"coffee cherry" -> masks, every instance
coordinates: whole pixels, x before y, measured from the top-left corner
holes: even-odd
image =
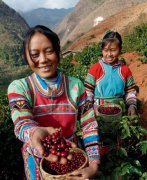
[[[66,158],[68,155],[71,147],[71,143],[68,141],[67,143],[64,137],[62,135],[62,131],[60,130],[61,131],[56,131],[56,132],[50,135],[49,135],[42,140],[42,144],[44,148],[45,152],[45,153],[42,155],[46,157],[50,154],[55,155],[59,157],[58,159],[60,159],[62,157]],[[67,160],[66,161],[67,163]]]
[[[45,160],[44,159],[43,168],[47,173],[55,175],[62,175],[73,171],[79,169],[79,167],[80,167],[84,164],[86,159],[84,155],[83,154],[83,153],[76,151],[78,152],[69,152],[71,153],[67,156],[70,157],[69,155],[71,155],[72,159],[71,160],[64,158],[66,157],[61,157],[60,160],[60,162],[56,161],[57,162],[52,162]]]
[[[115,106],[113,107],[102,107],[98,108],[99,113],[107,115],[112,115],[117,114],[121,111],[119,107]]]
[[[69,152],[63,151],[61,153],[61,157],[67,157],[68,153]]]

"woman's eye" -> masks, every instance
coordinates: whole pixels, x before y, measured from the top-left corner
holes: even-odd
[[[47,51],[46,49],[46,54],[50,54],[49,55],[53,53],[55,51],[52,49],[48,49]]]
[[[107,49],[103,49],[104,53],[105,52],[109,51]]]
[[[115,51],[117,49],[111,49],[111,51]]]
[[[34,58],[38,58],[39,54],[31,54],[31,58],[36,59]]]

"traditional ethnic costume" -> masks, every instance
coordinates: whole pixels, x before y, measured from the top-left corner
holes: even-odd
[[[41,159],[41,156],[37,150],[30,146],[31,137],[34,131],[38,126],[47,127],[62,128],[63,134],[67,139],[71,141],[76,142],[75,134],[76,132],[76,122],[79,121],[82,130],[82,134],[86,152],[89,158],[89,164],[94,162],[99,163],[99,149],[98,143],[99,139],[98,132],[97,128],[98,128],[97,122],[96,122],[92,105],[86,104],[86,93],[84,90],[84,86],[80,80],[72,77],[67,77],[61,74],[58,69],[58,74],[55,85],[51,88],[49,88],[45,80],[41,78],[38,74],[33,73],[31,76],[18,80],[13,81],[10,85],[8,89],[8,97],[11,110],[12,118],[15,128],[15,134],[17,138],[24,142],[22,152],[24,160],[26,177],[30,180],[35,180],[40,179],[39,170],[36,165],[35,162],[39,163]],[[34,155],[36,157],[34,162]]]
[[[88,97],[89,101],[91,101],[94,105],[95,113],[97,116],[97,109],[99,105],[109,103],[113,103],[118,104],[123,106],[123,113],[124,111],[124,105],[128,106],[134,106],[136,109],[136,94],[135,85],[132,74],[128,66],[126,66],[123,62],[118,60],[112,67],[105,59],[101,59],[103,60],[99,60],[96,64],[92,65],[88,73],[84,83],[85,87]],[[103,149],[109,150],[107,141],[108,143],[107,138],[105,140],[105,141],[101,140],[100,152],[102,156],[103,151],[104,153]],[[107,137],[110,139],[112,134],[108,134],[111,132],[107,132],[104,136],[105,137],[109,136]],[[118,142],[116,138],[117,144]]]
[[[111,102],[112,101],[116,102],[121,100],[124,99],[127,106],[132,106],[136,107],[136,94],[135,85],[132,74],[128,66],[125,65],[122,61],[118,61],[112,66],[103,59],[102,59],[91,67],[85,80],[85,86],[88,97],[89,100],[93,102],[93,101],[98,105]]]

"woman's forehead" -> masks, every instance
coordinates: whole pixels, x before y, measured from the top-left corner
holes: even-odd
[[[52,43],[50,39],[45,35],[41,33],[35,33],[31,38],[29,42],[28,43],[29,48],[30,47],[45,46],[52,46]]]
[[[104,48],[110,48],[115,47],[115,48],[119,46],[119,45],[118,41],[114,40],[115,41],[107,41],[104,46]]]

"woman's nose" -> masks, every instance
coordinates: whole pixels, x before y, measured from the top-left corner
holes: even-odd
[[[40,55],[40,59],[39,62],[43,62],[42,63],[47,61],[47,59],[45,53],[41,53]]]
[[[113,55],[112,54],[111,51],[108,51],[107,54],[109,56]]]

